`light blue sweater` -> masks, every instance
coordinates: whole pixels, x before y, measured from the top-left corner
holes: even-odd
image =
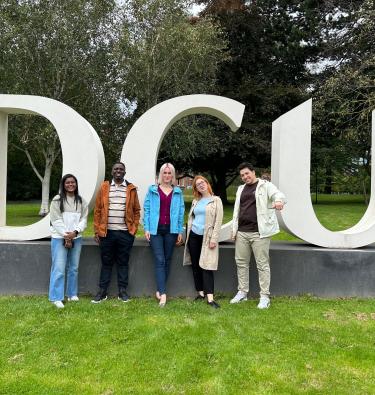
[[[194,214],[194,218],[192,224],[192,230],[195,234],[202,235],[204,234],[206,215],[206,207],[208,203],[212,200],[212,196],[207,198],[201,198],[196,205],[193,212]]]
[[[160,209],[160,198],[157,185],[151,185],[148,190],[144,203],[144,221],[143,219],[144,230],[149,232],[153,235],[156,235],[159,221]],[[176,186],[173,188],[170,211],[170,233],[178,234],[183,232],[184,204],[183,194],[180,188]]]

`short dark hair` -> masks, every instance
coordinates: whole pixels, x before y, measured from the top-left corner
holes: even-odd
[[[248,162],[245,162],[241,163],[238,167],[238,172],[239,172],[244,169],[247,168],[251,171],[254,171],[255,169],[253,165]]]
[[[115,162],[112,166],[112,170],[113,169],[115,165],[120,164],[124,167],[125,170],[126,168],[126,167],[124,163],[120,161]]]

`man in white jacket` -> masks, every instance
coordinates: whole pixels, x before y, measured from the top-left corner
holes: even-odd
[[[239,186],[236,195],[233,217],[232,239],[235,240],[235,258],[237,266],[238,284],[238,292],[229,303],[238,303],[242,301],[246,301],[249,290],[249,266],[251,255],[251,251],[253,251],[258,271],[260,291],[260,300],[258,306],[259,309],[264,309],[270,306],[269,290],[270,284],[270,270],[269,249],[271,236],[279,232],[279,228],[275,210],[282,210],[285,203],[285,195],[279,191],[275,185],[268,181],[256,177],[254,168],[250,163],[244,162],[238,168],[243,185]]]

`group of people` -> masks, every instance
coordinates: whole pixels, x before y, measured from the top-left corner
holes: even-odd
[[[282,210],[285,203],[285,196],[269,181],[257,178],[254,167],[248,163],[242,163],[239,167],[239,173],[243,184],[237,190],[233,216],[232,238],[235,242],[235,260],[237,265],[238,291],[229,303],[246,302],[249,289],[249,264],[252,250],[259,274],[260,296],[258,308],[263,309],[270,307],[270,269],[269,250],[271,237],[279,231],[275,210]],[[112,180],[103,182],[97,195],[94,213],[95,240],[99,244],[101,256],[101,267],[98,291],[91,303],[100,303],[107,299],[113,265],[117,264],[118,299],[127,303],[130,299],[127,293],[129,258],[140,220],[140,207],[136,186],[125,179],[126,169],[124,163],[118,162],[112,166]],[[49,300],[58,308],[64,308],[64,295],[70,301],[78,301],[78,271],[82,234],[87,225],[88,206],[84,199],[79,195],[77,178],[67,173],[61,180],[59,194],[51,200],[51,246],[52,262],[49,293]],[[171,163],[164,163],[160,170],[157,184],[149,186],[144,203],[144,232],[153,252],[156,283],[156,297],[161,308],[167,304],[167,284],[173,252],[176,245],[183,245],[185,207],[182,190],[176,185],[175,169]],[[219,253],[219,236],[223,218],[223,206],[220,198],[214,195],[209,181],[201,175],[197,175],[192,182],[193,199],[188,217],[183,264],[191,266],[197,296],[194,300],[207,300],[208,305],[216,309],[220,307],[214,299],[214,272],[218,269]]]

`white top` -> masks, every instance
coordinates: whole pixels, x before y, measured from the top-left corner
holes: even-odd
[[[66,232],[78,231],[77,237],[81,237],[81,234],[87,226],[88,206],[84,199],[82,197],[82,204],[74,202],[74,197],[67,196],[67,200],[64,203],[64,210],[61,214],[60,207],[60,196],[56,195],[51,202],[50,211],[51,224],[50,229],[52,238],[63,238]]]

